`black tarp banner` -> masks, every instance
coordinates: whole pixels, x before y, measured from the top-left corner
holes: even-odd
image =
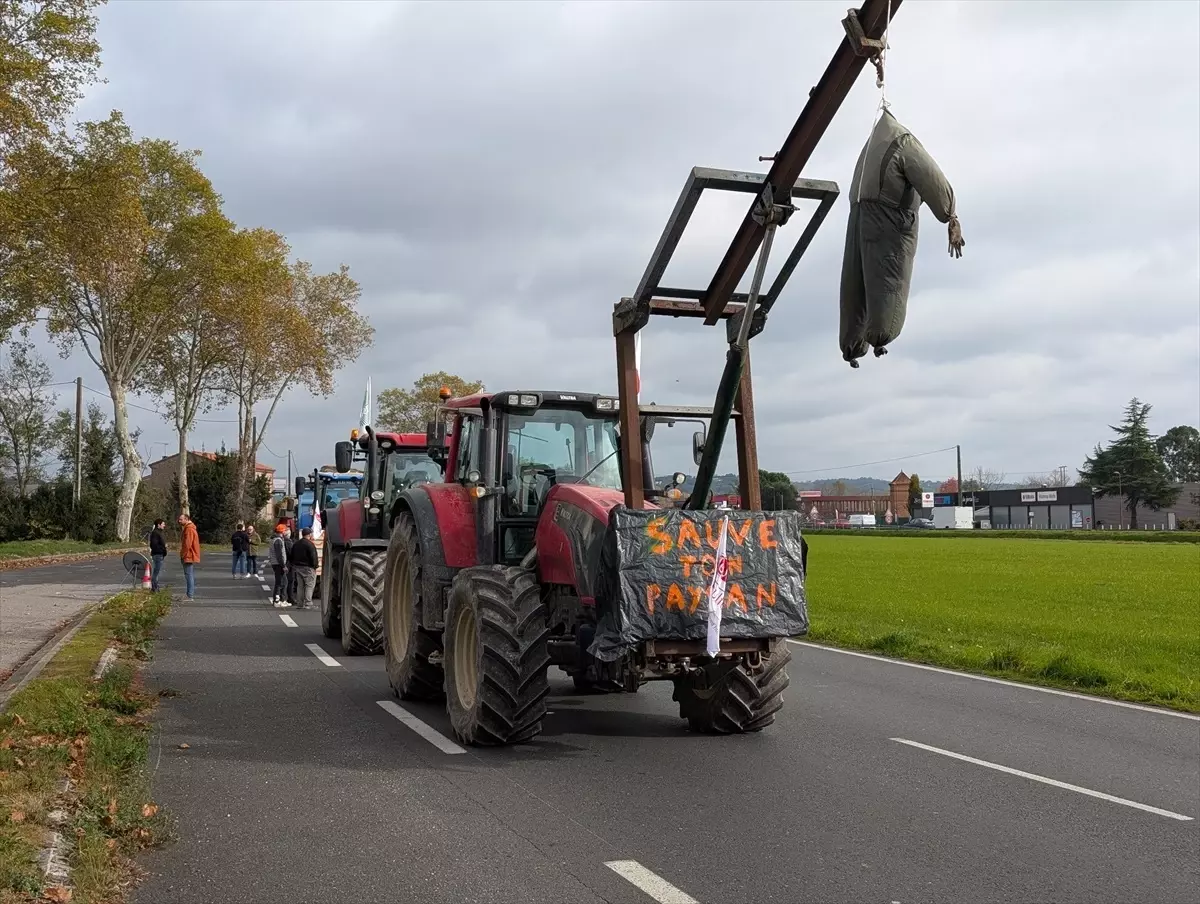
[[[588,652],[601,661],[615,661],[638,644],[654,639],[705,640],[707,633],[707,599],[723,517],[730,517],[727,551],[730,566],[720,633],[722,637],[741,638],[795,636],[807,633],[808,621],[805,591],[806,542],[801,537],[802,514],[794,511],[769,512],[733,510],[633,510],[619,505],[611,511],[601,553],[596,585],[597,631]]]

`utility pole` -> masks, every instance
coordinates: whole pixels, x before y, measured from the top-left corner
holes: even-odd
[[[287,482],[286,487],[289,488],[292,486],[292,472],[291,468],[292,462],[292,453],[289,448],[287,451]],[[285,488],[285,495],[291,491]]]
[[[961,506],[962,502],[962,491],[963,493],[962,482],[961,453],[961,446],[956,444],[957,474],[957,484],[956,505]]]
[[[83,402],[83,390],[82,377],[77,377],[76,382],[75,447],[75,469],[73,487],[73,508],[77,509],[81,500],[82,484],[82,424]]]

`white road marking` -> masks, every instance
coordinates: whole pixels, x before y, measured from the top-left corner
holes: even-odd
[[[463,754],[467,751],[392,701],[388,700],[376,701],[380,707],[444,753],[451,754]]]
[[[895,665],[949,675],[973,680],[1086,701],[1200,722],[1200,715],[1182,712],[1168,709],[1061,690],[923,664],[906,661],[804,641],[789,639],[792,644]]]
[[[895,742],[987,768],[1111,802],[1181,821],[1193,821],[1191,817],[1111,795],[1026,772],[917,742],[900,738],[890,738]]]
[[[696,900],[643,866],[635,860],[605,861],[606,866],[649,896],[662,904],[699,904]]]
[[[306,648],[324,664],[331,667],[340,667],[340,663],[325,652],[318,644],[313,643],[305,644]]]
[[[294,628],[298,626],[296,622],[288,615],[280,612],[279,616],[282,621],[286,626]]]

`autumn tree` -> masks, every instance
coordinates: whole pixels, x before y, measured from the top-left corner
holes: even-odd
[[[1200,481],[1200,430],[1193,426],[1181,425],[1171,428],[1156,441],[1156,446],[1165,463],[1170,479],[1179,483]]]
[[[59,127],[81,97],[84,88],[97,80],[101,49],[95,37],[97,21],[95,11],[105,0],[1,0],[0,5],[0,151],[7,152],[11,147],[27,138],[43,138]]]
[[[195,163],[199,152],[182,150],[165,140],[135,140],[117,111],[105,121],[84,123],[63,149],[38,141],[12,155],[13,175],[0,198],[0,222],[14,222],[13,210],[24,210],[20,228],[9,235],[10,266],[6,268],[0,301],[18,321],[41,313],[64,356],[80,345],[107,381],[124,468],[115,529],[119,540],[128,540],[133,508],[143,465],[130,431],[127,395],[153,385],[149,356],[190,291],[194,275],[188,263],[196,257],[197,222],[218,213],[221,200]]]
[[[0,367],[0,473],[10,477],[19,497],[26,498],[31,484],[44,478],[44,457],[49,436],[48,428],[58,396],[49,389],[52,377],[48,365],[27,342],[15,342],[8,348],[8,363]]]
[[[940,494],[955,494],[959,492],[957,478],[952,477],[940,483],[937,488],[937,492]]]
[[[241,294],[248,276],[247,269],[255,267],[255,246],[252,233],[235,231],[232,224],[216,210],[185,225],[197,234],[186,246],[191,252],[190,258],[180,261],[181,271],[186,271],[190,277],[182,283],[177,313],[166,325],[148,360],[151,382],[163,400],[163,416],[173,423],[179,440],[176,479],[178,511],[189,512],[188,473],[188,437],[200,413],[210,410],[220,397],[222,370],[231,363],[240,341],[239,321]]]
[[[424,374],[414,382],[411,389],[391,388],[381,391],[378,395],[377,427],[381,430],[396,432],[425,432],[428,423],[435,420],[440,402],[439,392],[443,386],[449,389],[452,397],[466,396],[483,391],[485,384],[481,381],[472,381],[444,372]]]
[[[301,387],[318,396],[331,395],[338,370],[356,359],[373,340],[373,327],[356,309],[361,290],[345,265],[328,274],[315,274],[310,263],[299,261],[287,267],[288,246],[280,236],[267,230],[255,230],[249,235],[256,248],[245,269],[244,291],[239,295],[238,328],[239,337],[233,359],[223,370],[223,387],[238,407],[239,442],[234,506],[240,517],[248,517],[249,492],[256,457],[271,419],[281,398],[290,388]],[[261,419],[256,412],[265,404],[266,410]]]
[[[1089,486],[1097,497],[1122,496],[1130,518],[1130,527],[1137,529],[1137,509],[1139,505],[1158,511],[1175,503],[1181,490],[1171,485],[1168,469],[1148,428],[1148,417],[1152,407],[1134,397],[1127,406],[1121,424],[1110,428],[1118,435],[1105,449],[1098,444],[1079,472],[1081,482]]]

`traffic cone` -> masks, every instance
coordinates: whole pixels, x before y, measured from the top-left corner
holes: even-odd
[[[145,565],[142,582],[142,589],[146,590],[150,590],[152,586],[151,581],[151,567],[148,561]]]

